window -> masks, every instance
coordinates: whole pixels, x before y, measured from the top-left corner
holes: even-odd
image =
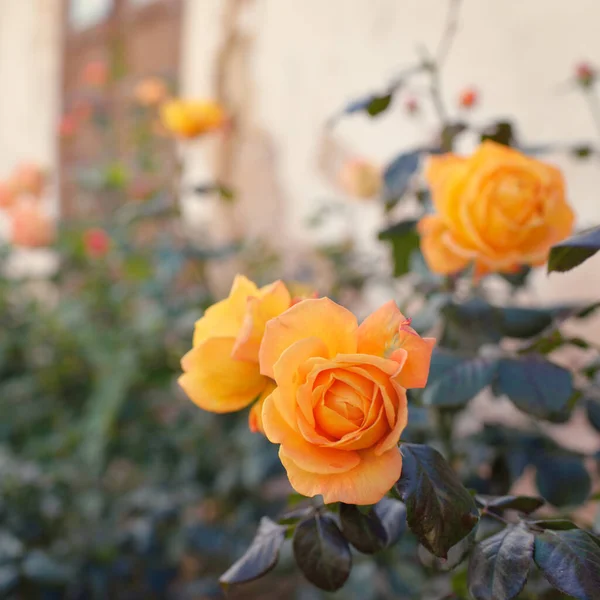
[[[68,20],[69,26],[72,30],[79,31],[98,25],[108,18],[113,8],[113,0],[69,0]]]

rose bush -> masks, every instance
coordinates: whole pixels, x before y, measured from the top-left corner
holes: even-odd
[[[490,141],[484,141],[471,157],[464,158],[451,153],[428,158],[425,175],[430,187],[436,214],[423,216],[419,224],[422,251],[429,266],[434,272],[445,274],[455,273],[474,261],[478,275],[492,272],[513,272],[523,265],[541,265],[546,261],[550,247],[568,236],[573,230],[574,215],[565,198],[565,189],[562,174],[557,168],[522,154],[516,150]]]

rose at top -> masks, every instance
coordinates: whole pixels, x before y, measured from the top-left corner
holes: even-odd
[[[226,121],[226,115],[221,105],[216,102],[208,100],[194,100],[172,99],[162,104],[160,110],[161,120],[165,128],[174,135],[186,139],[192,139],[222,127]]]
[[[423,388],[427,380],[434,339],[421,339],[393,302],[389,302],[366,319],[359,327],[352,313],[327,298],[303,300],[267,323],[259,355],[262,375],[275,379],[277,387],[264,401],[262,422],[265,434],[271,442],[280,444],[279,454],[293,489],[306,496],[322,495],[326,503],[337,502],[366,505],[378,502],[400,477],[402,457],[398,447],[399,438],[407,423],[407,407],[406,388]]]
[[[203,317],[196,322],[193,340],[193,347],[182,359],[183,374],[179,379],[179,383],[192,401],[204,410],[217,413],[233,412],[245,407],[265,393],[270,392],[269,378],[259,372],[258,353],[266,322],[290,307],[292,301],[289,291],[281,281],[259,288],[244,276],[238,275],[235,279],[228,297],[207,309]],[[255,430],[261,430],[259,415],[253,410],[250,417],[250,427]]]
[[[457,272],[474,262],[477,276],[492,272],[513,272],[523,265],[539,266],[546,261],[550,247],[570,235],[573,229],[574,215],[565,197],[565,187],[562,175],[558,168],[524,155],[516,150],[490,141],[484,141],[472,156],[466,158],[450,154],[429,157],[425,175],[430,187],[436,213],[423,217],[419,223],[422,251],[429,266],[435,273],[448,274]]]

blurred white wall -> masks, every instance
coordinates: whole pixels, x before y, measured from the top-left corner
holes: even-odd
[[[243,116],[244,132],[239,141],[237,182],[242,190],[242,203],[250,229],[284,241],[290,248],[311,237],[303,223],[322,199],[340,195],[316,168],[323,141],[323,125],[332,114],[351,99],[383,89],[398,71],[416,61],[419,44],[434,51],[444,31],[448,3],[444,0],[204,0],[187,0],[185,48],[184,89],[189,94],[214,95],[220,75],[217,68],[230,60],[230,100]],[[463,88],[474,85],[481,93],[481,105],[475,112],[476,121],[505,116],[515,119],[524,142],[575,141],[600,138],[582,97],[565,85],[580,60],[600,64],[600,3],[596,0],[463,0],[455,39],[443,72],[443,96],[450,110],[456,113],[456,98]],[[339,140],[358,153],[383,164],[398,153],[426,140],[437,119],[428,105],[419,118],[406,118],[402,94],[386,114],[372,121],[363,115],[348,118],[335,130]],[[549,156],[564,168],[570,195],[582,225],[600,222],[600,164]],[[597,259],[566,275],[538,276],[538,291],[543,296],[600,295]],[[364,238],[377,228],[381,214],[378,206],[367,206],[355,221]],[[208,169],[219,142],[209,142],[196,152],[191,170]],[[274,197],[246,193],[254,188],[262,189],[257,180],[278,182],[267,188]],[[255,169],[243,169],[244,157],[254,156]],[[242,55],[236,57],[236,43]]]
[[[5,176],[19,161],[33,161],[54,171],[58,163],[56,131],[60,105],[61,75],[60,69],[61,51],[60,29],[61,17],[61,0],[0,0],[0,177]]]

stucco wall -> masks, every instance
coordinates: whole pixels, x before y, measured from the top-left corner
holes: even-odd
[[[233,157],[234,179],[240,188],[244,224],[253,233],[264,233],[285,241],[290,248],[311,236],[303,224],[322,199],[334,197],[337,192],[316,166],[323,144],[323,126],[328,117],[348,100],[383,87],[403,67],[414,61],[419,44],[435,50],[445,25],[447,2],[440,0],[303,0],[187,0],[183,74],[184,91],[190,94],[214,94],[219,92],[220,68],[227,65],[228,97],[243,121],[242,131],[228,151]],[[482,122],[495,116],[508,116],[517,120],[522,138],[529,143],[589,139],[598,135],[581,96],[570,91],[565,83],[576,63],[584,59],[600,62],[600,42],[596,26],[600,18],[600,4],[595,0],[577,0],[567,3],[557,0],[464,0],[457,34],[444,70],[443,89],[448,106],[452,107],[461,88],[474,84],[482,93],[482,104],[475,117]],[[400,100],[386,115],[373,121],[360,115],[346,120],[336,130],[337,141],[381,163],[421,141],[436,119],[428,108],[419,119],[406,118]],[[572,201],[582,224],[600,222],[600,205],[595,191],[600,185],[600,166],[592,163],[578,163],[560,156],[549,156],[564,168]],[[565,276],[538,277],[538,293],[561,297],[600,294],[597,260]],[[193,154],[189,173],[218,172],[222,139],[202,144]],[[365,238],[376,228],[381,215],[378,206],[366,207],[356,222]],[[213,218],[210,205],[192,207],[206,219]]]

